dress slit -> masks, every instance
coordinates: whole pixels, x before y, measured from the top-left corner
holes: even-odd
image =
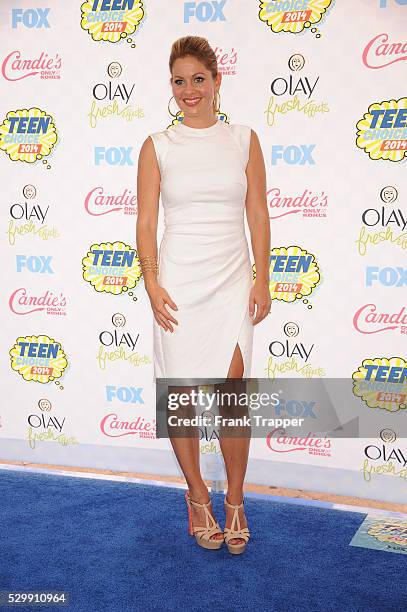
[[[241,338],[242,334],[243,325],[244,325],[247,312],[247,308],[240,324],[239,330],[237,338],[232,346],[232,350],[229,359],[227,368],[224,375],[225,379],[227,379],[230,366],[232,362],[234,353],[236,346],[238,346],[242,357],[243,365],[243,371],[242,378],[246,378],[244,377],[247,376],[248,365],[245,359],[245,354],[246,352],[242,346]]]
[[[245,365],[244,361],[243,352],[240,346],[239,340],[238,340],[235,345],[232,356],[229,366],[228,371],[228,373],[232,364],[233,358],[236,348],[237,347],[238,347],[241,357],[243,364],[243,370],[242,377],[243,377],[245,369]],[[231,378],[235,378],[237,377],[233,377]]]

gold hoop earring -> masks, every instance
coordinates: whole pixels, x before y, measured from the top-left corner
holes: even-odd
[[[173,117],[177,117],[178,112],[180,112],[180,108],[176,114],[173,114],[170,109],[170,103],[172,98],[174,98],[174,96],[170,96],[172,97],[170,98],[167,106],[169,114]]]
[[[219,90],[217,90],[215,94],[213,104],[214,112],[217,113],[220,111],[220,102],[221,102]],[[218,108],[216,108],[215,101],[216,95],[218,95],[219,101]]]

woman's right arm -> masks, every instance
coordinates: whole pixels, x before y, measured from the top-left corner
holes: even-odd
[[[137,250],[143,273],[146,290],[149,296],[156,322],[166,330],[173,331],[170,321],[179,324],[165,307],[166,302],[172,308],[177,310],[177,306],[172,300],[165,289],[159,285],[157,275],[157,232],[160,190],[160,172],[152,140],[149,136],[143,143],[139,154],[137,180],[137,199],[138,209],[136,229],[136,236]]]

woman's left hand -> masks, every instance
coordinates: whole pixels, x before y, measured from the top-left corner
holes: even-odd
[[[255,325],[264,319],[269,314],[271,307],[271,299],[269,286],[268,282],[260,282],[255,280],[250,292],[249,301],[249,313],[252,320],[252,324]],[[253,318],[255,310],[255,305],[257,306],[255,319]]]

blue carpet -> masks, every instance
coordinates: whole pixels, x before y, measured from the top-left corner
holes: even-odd
[[[245,507],[252,536],[247,549],[242,556],[231,556],[225,547],[218,551],[202,550],[187,533],[187,514],[183,490],[129,483],[0,470],[1,525],[0,568],[0,591],[25,591],[64,590],[70,593],[71,604],[67,606],[22,606],[13,609],[36,611],[66,610],[87,612],[149,610],[248,611],[256,607],[263,611],[293,612],[400,612],[407,609],[406,556],[348,545],[366,514],[296,505],[246,498]],[[221,494],[212,494],[213,506],[220,524],[224,525]]]

